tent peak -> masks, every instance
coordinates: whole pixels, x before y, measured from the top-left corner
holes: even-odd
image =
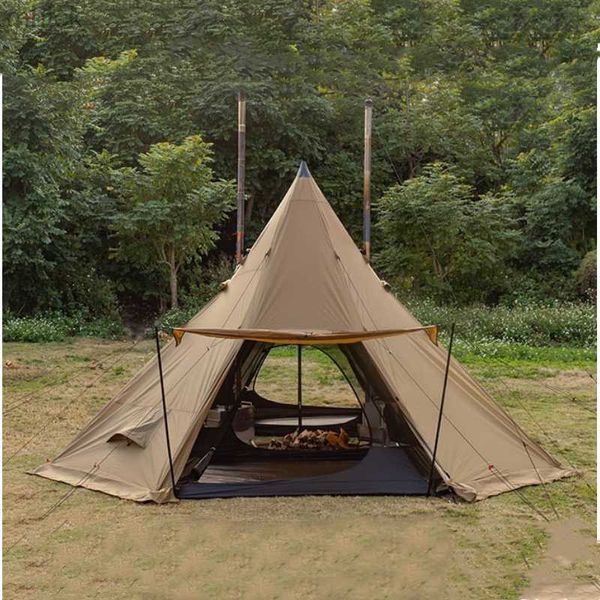
[[[297,174],[297,177],[311,177],[311,174],[305,161],[301,161],[299,167]]]

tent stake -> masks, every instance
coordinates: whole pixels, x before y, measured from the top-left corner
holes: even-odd
[[[237,219],[236,242],[236,264],[241,264],[244,249],[245,207],[244,201],[245,175],[246,137],[246,101],[244,91],[240,90],[238,93],[238,154],[237,177]]]
[[[302,428],[302,346],[298,344],[297,349],[297,390],[298,412],[298,433],[300,433]]]
[[[170,441],[165,393],[160,344],[158,327],[155,327],[155,338],[156,342],[160,381],[162,403],[165,428],[166,441],[169,463],[171,481],[174,495],[177,497],[176,485],[173,464]]]
[[[449,345],[444,377],[443,389],[441,399],[435,439],[431,465],[429,474],[427,496],[431,496],[438,444],[440,435],[445,398],[450,365],[455,327],[455,323],[452,323],[451,328]]]

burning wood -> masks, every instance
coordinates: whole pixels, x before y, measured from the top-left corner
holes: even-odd
[[[305,429],[299,433],[297,432],[290,433],[279,439],[274,437],[268,444],[267,448],[276,450],[299,449],[338,450],[354,447],[349,443],[349,434],[341,427],[339,433],[332,431],[325,431],[318,429],[313,431]]]

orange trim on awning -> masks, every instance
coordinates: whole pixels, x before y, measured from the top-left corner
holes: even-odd
[[[368,340],[406,334],[421,331],[426,332],[432,342],[437,345],[438,335],[438,327],[434,325],[403,329],[391,329],[368,331],[340,332],[322,331],[280,330],[246,329],[198,328],[174,328],[173,333],[177,346],[181,343],[184,334],[189,333],[211,337],[231,339],[240,339],[268,343],[303,345],[326,344],[350,344]]]

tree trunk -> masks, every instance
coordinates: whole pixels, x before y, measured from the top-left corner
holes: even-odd
[[[178,290],[177,273],[178,269],[175,260],[175,252],[174,248],[171,248],[169,258],[170,280],[171,304],[171,308],[178,308]]]

